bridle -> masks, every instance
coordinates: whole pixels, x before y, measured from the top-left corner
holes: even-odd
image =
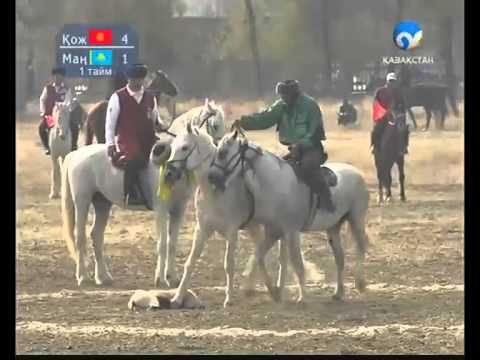
[[[251,169],[253,169],[252,163],[245,157],[246,151],[249,149],[254,151],[258,154],[262,153],[257,149],[250,147],[246,138],[240,143],[238,150],[227,162],[225,166],[220,165],[215,162],[215,155],[210,166],[216,167],[221,170],[223,174],[226,182],[226,180],[230,177],[237,167],[241,164],[241,169],[240,173],[243,177],[245,170],[245,162],[249,163]],[[249,188],[245,187],[247,194],[249,198],[250,210],[246,220],[241,224],[239,228],[242,229],[251,221],[254,216],[255,212],[255,200],[253,195]],[[232,167],[229,166],[235,161],[233,160],[237,159]]]

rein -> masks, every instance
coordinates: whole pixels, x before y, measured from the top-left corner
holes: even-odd
[[[245,156],[247,150],[249,149],[254,151],[258,154],[262,154],[259,150],[251,147],[249,147],[248,143],[245,138],[245,141],[241,142],[238,150],[227,162],[225,166],[221,166],[215,162],[215,157],[214,157],[210,166],[218,167],[223,173],[226,179],[231,175],[240,163],[242,168],[240,173],[244,176],[245,168],[245,162],[250,162]],[[255,200],[253,194],[247,186],[245,186],[246,191],[249,198],[250,210],[246,220],[240,225],[240,229],[242,229],[251,221],[255,214]],[[233,166],[229,168],[230,164],[235,160],[233,159],[237,159]],[[248,165],[253,169],[252,163]]]

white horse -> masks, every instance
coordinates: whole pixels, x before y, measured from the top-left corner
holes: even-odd
[[[167,163],[166,180],[176,185],[181,174],[187,171],[193,171],[199,187],[195,196],[196,214],[197,220],[191,252],[184,266],[184,273],[177,292],[172,300],[172,306],[176,308],[181,307],[187,294],[195,264],[202,252],[205,241],[216,231],[227,239],[227,246],[224,264],[227,284],[224,306],[232,305],[233,288],[234,252],[238,236],[238,230],[248,223],[250,235],[255,241],[258,237],[258,228],[251,217],[253,213],[251,198],[242,180],[234,181],[226,192],[215,192],[208,180],[208,171],[214,157],[216,148],[210,138],[194,127],[187,125],[187,132],[175,138],[171,145],[172,153]]]
[[[333,299],[338,300],[344,298],[344,256],[340,236],[340,229],[345,220],[349,223],[356,246],[356,263],[355,286],[360,292],[365,289],[363,264],[367,242],[365,230],[365,220],[368,208],[369,194],[366,183],[361,173],[353,166],[342,163],[327,163],[326,165],[336,176],[336,183],[331,189],[335,211],[331,213],[317,208],[317,199],[306,184],[299,181],[292,167],[284,160],[271,153],[265,151],[262,156],[258,156],[258,147],[252,148],[252,144],[237,137],[238,131],[228,134],[219,144],[213,165],[208,175],[211,182],[221,189],[227,189],[240,178],[251,192],[255,203],[255,218],[267,226],[267,241],[258,243],[255,254],[256,260],[250,259],[249,284],[253,286],[255,265],[259,265],[263,275],[265,276],[264,258],[268,250],[279,237],[286,242],[295,271],[299,277],[300,293],[299,300],[302,301],[302,289],[304,278],[303,263],[299,245],[299,232],[327,231],[329,243],[333,251],[337,267],[337,288]],[[280,299],[284,285],[285,274],[280,271],[278,286],[273,292],[273,296]],[[282,270],[286,270],[286,251],[280,254]],[[242,161],[233,161],[240,157]],[[269,282],[267,277],[267,287]]]
[[[52,162],[51,177],[51,182],[49,198],[51,199],[60,198],[60,163],[71,150],[72,144],[72,137],[70,129],[70,116],[71,112],[76,105],[76,101],[72,101],[68,98],[63,102],[57,102],[54,107],[52,114],[55,122],[55,126],[49,130],[49,139],[50,157]]]
[[[62,211],[64,235],[70,253],[76,263],[76,279],[79,287],[89,281],[86,269],[86,233],[85,229],[89,205],[93,204],[95,214],[93,227],[90,234],[93,240],[95,260],[95,281],[97,285],[109,285],[113,280],[105,262],[103,253],[104,231],[108,221],[110,209],[113,204],[124,208],[123,193],[124,171],[113,166],[107,154],[106,144],[94,144],[79,149],[67,155],[62,166]],[[142,171],[140,178],[146,199],[154,209],[158,240],[157,245],[158,258],[155,274],[155,285],[166,284],[174,287],[178,282],[175,271],[175,261],[176,241],[186,205],[193,192],[193,186],[184,175],[175,186],[168,201],[161,201],[156,195],[159,182],[159,166],[168,157],[170,138],[154,145],[147,168]],[[222,109],[208,102],[203,109],[201,117],[191,117],[195,123],[204,124],[209,123],[204,131],[216,140],[220,139],[224,133],[224,117]]]

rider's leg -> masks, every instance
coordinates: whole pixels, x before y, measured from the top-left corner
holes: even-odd
[[[38,127],[39,136],[41,140],[42,144],[45,149],[45,153],[48,155],[50,152],[48,140],[49,130],[44,120],[42,119]]]
[[[72,136],[72,151],[73,151],[77,150],[78,146],[77,144],[78,140],[79,132],[79,128],[78,124],[74,121],[70,121],[70,128]]]
[[[315,193],[320,196],[320,208],[330,211],[334,211],[334,207],[329,187],[325,180],[321,171],[320,165],[322,164],[323,154],[323,149],[319,148],[320,149],[311,149],[303,151],[300,162],[300,167],[305,181]]]

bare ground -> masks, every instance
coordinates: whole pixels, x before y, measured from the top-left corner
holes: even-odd
[[[152,213],[125,211],[115,208],[106,233],[106,250],[115,284],[107,288],[89,287],[80,290],[75,286],[74,267],[62,238],[59,200],[48,200],[49,174],[49,159],[41,153],[36,134],[36,119],[17,119],[17,353],[94,354],[121,353],[249,354],[286,353],[349,354],[460,354],[464,353],[463,190],[463,134],[456,118],[447,119],[448,132],[413,133],[407,165],[407,201],[379,207],[376,203],[376,184],[372,159],[368,149],[368,108],[364,106],[363,125],[357,130],[338,130],[333,119],[334,107],[324,106],[330,159],[352,163],[364,172],[371,189],[371,203],[367,230],[370,242],[365,264],[368,291],[362,295],[355,291],[353,285],[354,246],[345,228],[343,238],[346,255],[345,277],[347,284],[346,302],[337,303],[332,301],[336,275],[334,260],[323,233],[303,235],[302,246],[308,269],[307,305],[304,309],[292,303],[296,293],[294,278],[290,278],[289,296],[284,304],[274,304],[260,285],[256,297],[247,300],[241,293],[241,272],[252,249],[248,240],[240,241],[237,253],[237,290],[234,307],[223,309],[225,279],[223,269],[224,240],[218,235],[208,241],[193,278],[193,288],[207,306],[206,310],[139,312],[129,312],[127,302],[134,289],[151,289],[155,264],[155,239]],[[191,205],[180,236],[177,264],[179,275],[189,251],[194,221]],[[248,133],[251,138],[272,150],[279,151],[274,131]],[[226,106],[229,120],[262,104]],[[269,257],[269,265],[275,265],[276,248]],[[398,200],[398,188],[393,191]]]

